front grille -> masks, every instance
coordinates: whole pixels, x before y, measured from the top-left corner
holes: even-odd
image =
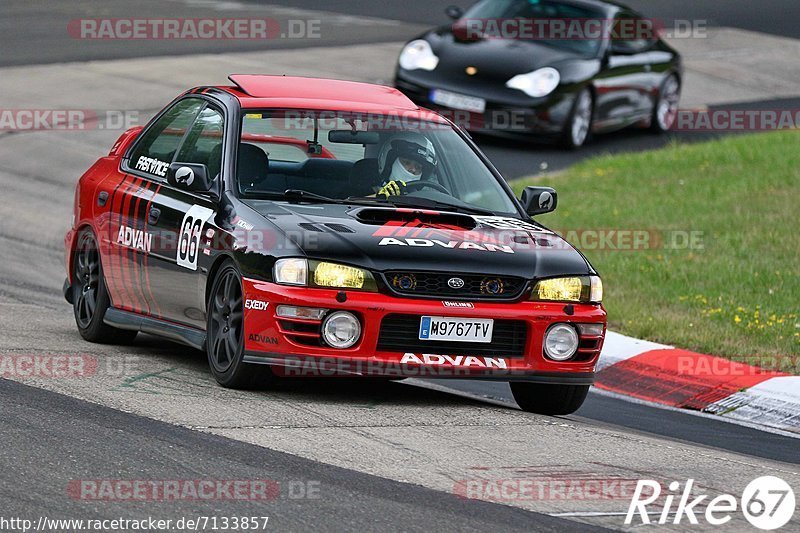
[[[492,343],[478,343],[435,341],[427,341],[418,339],[421,316],[417,315],[408,315],[392,314],[386,316],[381,323],[380,333],[377,347],[379,351],[384,351],[408,353],[435,353],[443,355],[468,355],[494,357],[523,357],[527,338],[527,327],[525,321],[505,320],[494,320]]]
[[[395,293],[402,296],[417,297],[423,296],[445,298],[512,300],[519,298],[526,287],[526,279],[506,276],[420,272],[404,271],[392,271],[384,274],[386,285]],[[448,282],[454,278],[462,279],[464,283],[462,287],[453,287]]]

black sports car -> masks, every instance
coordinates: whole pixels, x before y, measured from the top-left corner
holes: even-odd
[[[682,81],[681,56],[659,37],[658,24],[622,5],[600,0],[481,0],[464,12],[458,7],[448,8],[447,13],[456,22],[430,31],[407,43],[400,55],[394,85],[417,103],[443,112],[469,130],[501,134],[532,134],[556,139],[569,149],[582,146],[591,134],[612,131],[635,125],[661,132],[671,129],[677,113]]]

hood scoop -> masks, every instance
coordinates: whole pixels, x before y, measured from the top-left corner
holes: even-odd
[[[347,226],[342,224],[334,223],[327,223],[323,224],[319,223],[309,223],[305,222],[303,223],[299,223],[298,226],[307,231],[320,232],[325,232],[327,228],[333,231],[340,233],[355,233],[355,231]]]
[[[438,227],[456,230],[471,230],[476,228],[478,222],[472,217],[465,214],[440,212],[423,209],[405,208],[361,208],[350,213],[361,223],[372,225],[399,224],[412,224],[416,226]]]

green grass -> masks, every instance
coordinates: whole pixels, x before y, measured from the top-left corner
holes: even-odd
[[[610,328],[621,333],[692,350],[739,359],[800,355],[800,131],[787,131],[727,138],[700,144],[675,144],[657,151],[600,158],[584,162],[559,175],[514,181],[516,191],[530,184],[554,186],[559,194],[559,210],[537,219],[563,235],[569,230],[596,229],[654,230],[654,236],[668,236],[678,232],[699,232],[703,248],[654,246],[646,250],[601,250],[588,246],[582,249],[603,277]],[[796,357],[778,363],[782,370],[797,373]],[[774,359],[748,361],[771,367]]]

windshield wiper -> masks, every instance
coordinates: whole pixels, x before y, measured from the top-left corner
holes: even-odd
[[[373,199],[367,198],[355,198],[337,199],[328,197],[311,192],[299,189],[288,189],[281,195],[283,199],[308,202],[327,203],[346,205],[354,204],[355,205],[376,205],[378,202]]]
[[[490,210],[465,204],[460,204],[447,202],[425,198],[402,196],[392,196],[386,199],[380,198],[377,200],[382,203],[388,203],[398,207],[415,207],[427,209],[432,209],[444,211],[454,211],[471,214],[495,216],[494,212]]]
[[[308,191],[297,189],[286,189],[282,195],[284,199],[308,201],[328,203],[342,203],[342,200],[331,198]]]

